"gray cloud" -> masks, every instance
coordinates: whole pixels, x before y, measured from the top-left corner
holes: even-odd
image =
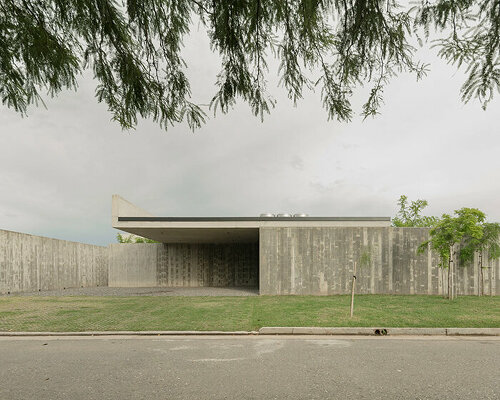
[[[297,155],[293,156],[290,162],[291,166],[295,169],[300,171],[304,169],[304,162],[302,158]]]

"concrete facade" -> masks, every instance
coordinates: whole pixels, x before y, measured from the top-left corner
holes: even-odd
[[[418,245],[428,239],[429,228],[392,228],[389,217],[155,217],[115,194],[112,200],[112,225],[118,229],[169,244],[141,248],[111,247],[110,282],[117,285],[190,286],[239,284],[232,278],[237,268],[230,265],[238,259],[237,254],[251,244],[258,245],[258,261],[251,264],[258,266],[260,294],[279,295],[297,294],[310,295],[346,294],[350,292],[354,261],[358,262],[357,293],[416,294],[445,294],[447,290],[447,271],[438,267],[439,259],[432,253],[417,254]],[[478,293],[480,276],[478,264],[456,267],[455,286],[458,295],[473,295]],[[498,294],[500,286],[500,260],[484,269],[484,294]],[[229,252],[232,256],[223,260],[213,255],[218,246],[231,243],[234,247]],[[368,254],[371,261],[362,267],[359,262],[363,254]],[[222,273],[211,264],[224,265]],[[212,243],[207,248],[201,243]]]
[[[0,293],[28,292],[33,291],[58,289],[78,287],[108,286],[108,263],[106,247],[97,246],[43,237],[8,231],[0,229]]]
[[[432,295],[445,294],[447,290],[447,271],[438,267],[439,259],[431,252],[417,254],[418,245],[428,239],[429,228],[382,228],[368,227],[363,228],[345,227],[341,228],[260,228],[260,294],[285,295],[291,294],[304,295],[350,294],[354,261],[358,262],[356,293],[401,294],[427,294]],[[457,266],[455,279],[458,295],[474,295],[478,293],[479,273],[478,265],[475,261],[473,265]],[[500,259],[491,263],[491,268],[484,269],[485,287],[485,294],[497,295],[500,287]],[[370,263],[361,267],[359,261],[364,252],[370,254]]]
[[[353,264],[358,260],[357,293],[409,294],[447,294],[447,271],[438,267],[439,260],[431,253],[417,254],[418,245],[428,238],[428,228],[357,227],[299,228],[260,228],[260,243],[190,244],[112,244],[108,248],[0,230],[0,293],[28,292],[78,287],[110,286],[115,287],[259,287],[260,294],[277,295],[318,295],[345,294],[350,292]],[[477,260],[471,265],[457,267],[455,279],[458,295],[477,295],[479,286],[480,275]],[[500,260],[495,260],[484,269],[485,294],[498,295],[500,286]],[[360,266],[359,259],[364,252],[371,256],[368,265]]]
[[[117,287],[137,287],[258,286],[262,295],[329,295],[350,293],[354,261],[358,262],[356,292],[368,294],[417,294],[440,295],[447,293],[447,271],[438,267],[439,259],[431,252],[417,253],[418,245],[428,239],[428,228],[378,228],[341,227],[337,228],[260,228],[260,244],[114,244],[109,246],[109,285]],[[470,265],[457,267],[455,278],[457,294],[462,295],[477,295],[480,277],[478,263]],[[498,294],[500,271],[500,263],[497,259],[484,269],[485,295]],[[369,254],[369,262],[365,265],[360,265],[359,261],[363,253]]]
[[[220,287],[258,287],[259,260],[257,243],[244,243],[240,244],[113,244],[109,246],[109,287],[203,287],[207,286]]]

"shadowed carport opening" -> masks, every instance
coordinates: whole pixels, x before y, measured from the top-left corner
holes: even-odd
[[[154,264],[153,269],[156,278],[149,282],[153,287],[200,287],[237,288],[258,290],[259,284],[259,228],[205,228],[197,226],[188,228],[160,227],[135,227],[125,231],[160,242],[152,246],[143,246],[144,252],[149,255],[130,254],[134,251],[141,252],[135,243],[129,246],[120,245],[121,254],[114,252],[111,264],[118,264],[119,268],[128,263],[125,259],[137,259],[137,263],[131,267],[139,271],[131,274],[124,273],[119,275],[127,276],[127,283],[120,277],[115,281],[116,273],[111,275],[112,286],[134,285],[133,280],[142,285],[143,281],[135,275],[140,274],[140,264],[142,259],[144,263]],[[120,217],[119,221],[126,221],[145,222],[146,218]],[[152,270],[150,265],[144,265],[143,272],[147,274],[146,269]],[[151,255],[151,251],[156,251],[156,256]],[[181,220],[186,223],[187,218]],[[127,256],[122,252],[129,252]],[[115,250],[117,245],[112,245]]]

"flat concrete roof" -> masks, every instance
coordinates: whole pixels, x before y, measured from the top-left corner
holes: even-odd
[[[259,237],[259,227],[307,227],[311,228],[318,227],[381,227],[390,226],[391,217],[241,217],[157,217],[127,201],[118,195],[113,195],[112,204],[112,226],[123,231],[165,243],[234,243],[257,242]]]

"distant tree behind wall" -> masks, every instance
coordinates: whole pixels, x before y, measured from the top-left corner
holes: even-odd
[[[151,239],[133,235],[123,235],[119,233],[117,235],[117,239],[118,243],[160,243]]]
[[[399,209],[396,215],[392,220],[392,225],[396,227],[432,227],[438,222],[438,218],[433,216],[423,216],[422,212],[428,205],[428,201],[419,199],[412,201],[408,204],[408,197],[405,195],[401,195],[399,201],[398,200]]]

